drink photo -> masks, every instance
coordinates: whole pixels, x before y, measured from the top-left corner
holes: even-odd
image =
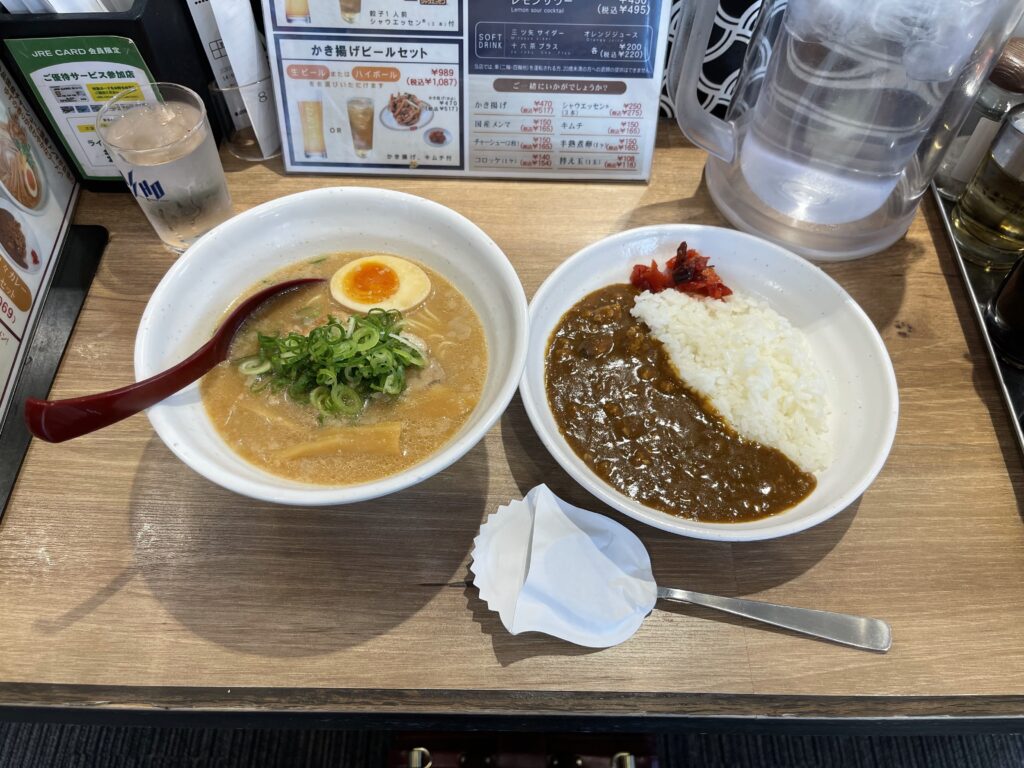
[[[355,97],[349,99],[347,103],[347,110],[354,150],[358,157],[365,158],[373,150],[374,105],[372,99],[365,97]]]
[[[303,96],[297,103],[303,143],[303,150],[305,158],[318,158],[325,159],[327,156],[323,115],[323,101],[321,93],[315,92]]]
[[[285,0],[284,6],[285,10],[284,14],[286,23],[303,23],[308,24],[312,21],[309,6],[309,0]]]
[[[209,230],[232,216],[232,207],[225,177],[203,103],[196,93],[182,86],[168,83],[153,83],[145,93],[137,86],[123,91],[110,100],[97,115],[96,130],[105,147],[160,239],[172,250],[182,252]]]
[[[361,10],[361,0],[339,0],[341,15],[344,21],[351,24],[356,22]]]

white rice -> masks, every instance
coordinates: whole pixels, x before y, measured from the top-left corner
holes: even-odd
[[[704,396],[741,436],[781,450],[804,471],[819,473],[831,463],[832,449],[826,381],[803,334],[764,302],[735,293],[723,300],[698,298],[670,289],[657,294],[645,292],[638,296],[631,314],[646,324],[666,349],[683,382]]]

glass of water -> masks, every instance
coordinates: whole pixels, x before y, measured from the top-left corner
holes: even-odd
[[[182,252],[205,233],[232,216],[230,196],[203,102],[195,92],[180,85],[159,82],[130,88],[113,97],[97,115],[96,132],[161,240],[174,251]]]

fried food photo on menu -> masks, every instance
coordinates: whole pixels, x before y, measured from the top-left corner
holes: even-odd
[[[397,124],[406,127],[413,127],[419,122],[421,114],[426,104],[412,93],[398,93],[390,96],[387,107]]]

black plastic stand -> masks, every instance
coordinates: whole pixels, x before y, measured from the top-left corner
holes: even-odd
[[[107,230],[99,226],[71,225],[69,229],[31,337],[7,412],[0,427],[0,522],[25,456],[31,437],[24,420],[24,402],[29,397],[46,398],[94,276],[108,238]]]

